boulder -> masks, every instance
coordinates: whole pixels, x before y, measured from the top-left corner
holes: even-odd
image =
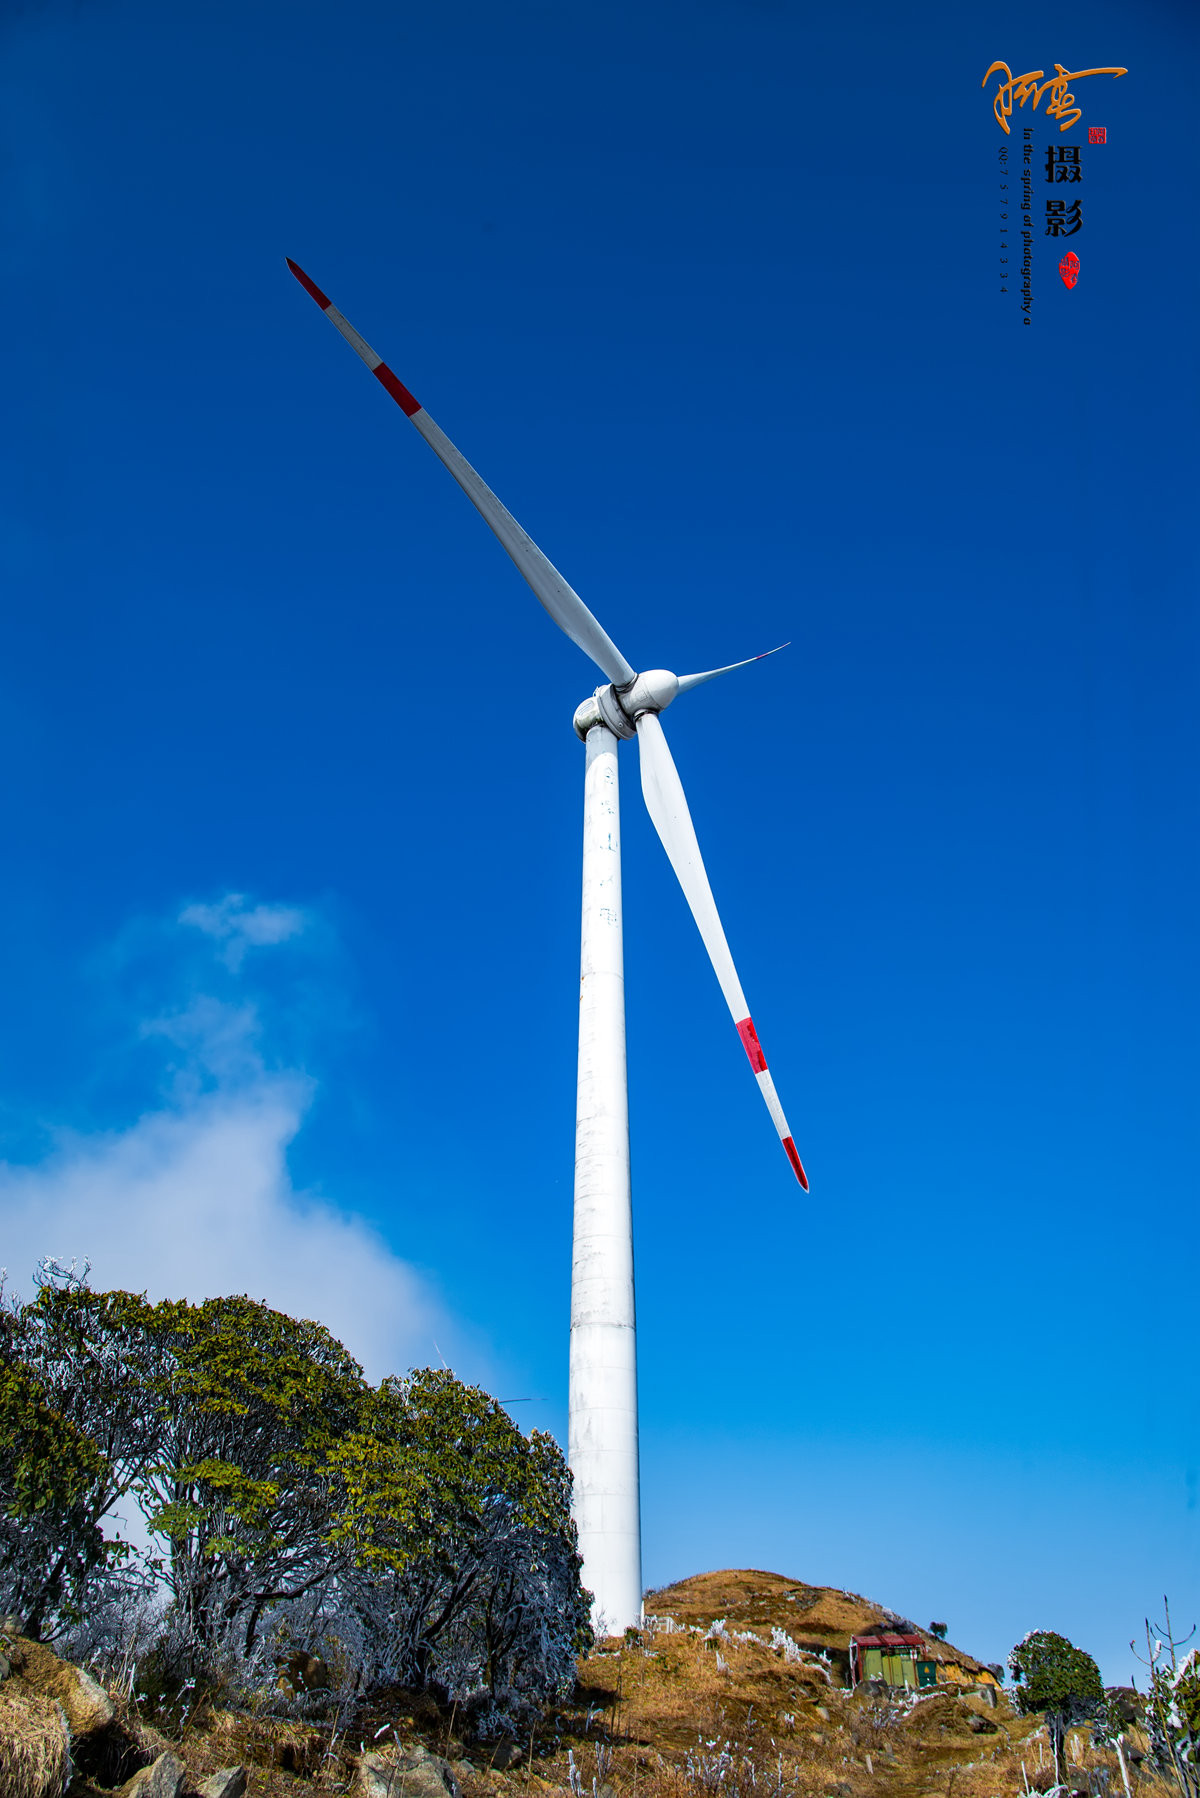
[[[244,1798],[247,1786],[247,1771],[242,1765],[216,1771],[200,1788],[200,1798]]]
[[[351,1789],[353,1798],[460,1798],[460,1789],[448,1762],[418,1744],[410,1748],[403,1746],[390,1750],[368,1752],[357,1757],[354,1782]]]
[[[8,1682],[0,1693],[0,1786],[5,1798],[60,1798],[73,1773],[69,1727],[62,1707],[53,1700],[15,1689],[15,1682]]]
[[[115,1715],[112,1699],[87,1671],[63,1660],[44,1644],[21,1638],[12,1638],[9,1658],[14,1676],[24,1690],[39,1697],[56,1701],[62,1706],[74,1738],[85,1738],[107,1727]]]
[[[151,1765],[140,1770],[120,1788],[120,1798],[178,1798],[186,1776],[185,1764],[172,1752],[168,1751],[160,1755]]]
[[[298,1652],[277,1666],[277,1688],[292,1696],[299,1696],[311,1691],[328,1689],[331,1683],[329,1670],[323,1659],[306,1652]]]

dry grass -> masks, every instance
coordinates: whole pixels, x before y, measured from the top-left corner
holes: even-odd
[[[60,1707],[52,1700],[0,1687],[0,1790],[6,1798],[60,1798],[70,1763],[68,1731]]]
[[[795,1583],[740,1573],[722,1586],[719,1576],[703,1576],[710,1588],[696,1606],[698,1624],[723,1615],[734,1628],[767,1637],[743,1643],[726,1637],[708,1645],[699,1633],[655,1632],[630,1645],[612,1642],[581,1663],[577,1702],[549,1718],[519,1777],[537,1789],[572,1790],[590,1798],[608,1786],[614,1798],[910,1798],[1018,1798],[1051,1784],[1043,1719],[1016,1717],[1002,1697],[996,1707],[972,1692],[945,1689],[905,1702],[849,1692],[810,1663],[790,1661],[769,1645],[769,1630],[778,1617],[779,1588],[796,1590]],[[1098,1798],[1124,1798],[1116,1756],[1093,1747],[1085,1731],[1072,1731],[1069,1784]],[[1135,1798],[1167,1798],[1162,1783],[1146,1775],[1135,1786]],[[498,1793],[502,1781],[477,1781],[467,1798]],[[833,1633],[835,1606],[826,1599],[817,1620]],[[681,1621],[678,1609],[668,1609],[660,1593],[654,1603]],[[845,1594],[847,1610],[864,1604]]]
[[[241,1763],[251,1770],[250,1790],[254,1798],[294,1798],[294,1794],[318,1791],[344,1792],[348,1787],[359,1742],[351,1742],[331,1724],[312,1724],[281,1718],[259,1717],[202,1705],[188,1724],[169,1744],[188,1766],[188,1791],[201,1785],[216,1770]]]
[[[459,1713],[439,1710],[431,1698],[400,1691],[379,1694],[353,1712],[310,1724],[199,1706],[172,1745],[185,1760],[195,1787],[216,1768],[240,1762],[251,1768],[250,1798],[291,1798],[348,1792],[359,1748],[420,1741],[455,1764],[464,1798],[849,1798],[1021,1798],[1052,1783],[1044,1724],[966,1691],[944,1689],[903,1702],[850,1691],[815,1660],[790,1660],[770,1646],[771,1627],[785,1628],[793,1640],[844,1652],[848,1636],[880,1615],[871,1601],[762,1574],[703,1575],[652,1599],[648,1608],[705,1627],[717,1616],[758,1640],[719,1639],[710,1645],[692,1629],[650,1631],[631,1644],[610,1640],[580,1662],[573,1700],[548,1710],[524,1739],[496,1744],[464,1743]],[[1069,1784],[1093,1798],[1125,1798],[1116,1757],[1092,1747],[1085,1730],[1068,1736]],[[1171,1798],[1167,1787],[1144,1770],[1134,1781],[1134,1798]]]

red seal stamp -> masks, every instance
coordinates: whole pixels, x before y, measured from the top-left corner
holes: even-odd
[[[1098,126],[1088,126],[1088,144],[1106,144],[1106,128]]]
[[[1073,288],[1076,283],[1081,265],[1075,252],[1068,252],[1061,260],[1058,267],[1061,278],[1068,289]]]

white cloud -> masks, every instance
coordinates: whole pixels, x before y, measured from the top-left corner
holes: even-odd
[[[248,906],[244,894],[229,894],[215,904],[194,903],[186,906],[178,917],[180,923],[194,928],[223,943],[222,958],[228,967],[235,971],[239,969],[249,947],[273,946],[301,934],[307,926],[308,916],[299,908],[266,904]]]
[[[61,1133],[52,1152],[35,1165],[0,1164],[0,1254],[12,1288],[29,1296],[33,1268],[44,1255],[91,1260],[93,1287],[147,1291],[152,1299],[246,1293],[289,1313],[318,1319],[343,1341],[373,1379],[439,1358],[434,1338],[450,1356],[462,1337],[427,1278],[396,1254],[372,1226],[293,1186],[286,1157],[316,1091],[313,1079],[296,1071],[268,1071],[258,1050],[262,1024],[253,1004],[200,994],[181,1010],[141,1025],[142,1036],[161,1039],[172,1060],[170,1097],[123,1128],[96,1134]],[[275,918],[276,942],[293,932],[278,923],[283,908],[259,907],[244,916]],[[233,896],[214,907],[194,908],[220,918],[242,902]]]
[[[311,1090],[301,1077],[265,1077],[241,1090],[205,1095],[187,1106],[149,1113],[124,1132],[66,1140],[48,1159],[31,1169],[0,1165],[0,1236],[11,1283],[28,1297],[31,1270],[46,1253],[91,1260],[93,1287],[147,1290],[152,1299],[245,1292],[291,1314],[317,1318],[342,1340],[373,1378],[437,1360],[434,1338],[445,1348],[457,1333],[422,1275],[397,1256],[370,1226],[292,1188],[285,1153],[303,1118]]]
[[[263,1072],[257,1042],[260,1031],[258,1012],[252,1003],[229,1004],[203,993],[194,997],[184,1009],[145,1021],[140,1027],[140,1035],[148,1039],[160,1038],[182,1052],[176,1078],[178,1088],[185,1091],[204,1074],[226,1083],[255,1078]]]

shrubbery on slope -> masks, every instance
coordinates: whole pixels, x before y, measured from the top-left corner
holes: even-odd
[[[322,1658],[325,1678],[357,1690],[388,1682],[510,1701],[549,1695],[572,1682],[575,1654],[588,1634],[588,1607],[569,1509],[570,1477],[558,1444],[540,1431],[525,1438],[494,1399],[443,1370],[420,1370],[371,1388],[346,1350],[321,1325],[287,1316],[245,1296],[152,1305],[141,1295],[92,1291],[85,1281],[51,1266],[33,1302],[0,1305],[0,1610],[17,1616],[29,1637],[63,1640],[97,1658],[124,1654],[155,1663],[160,1678],[179,1685],[203,1675],[248,1683],[273,1679],[280,1653],[299,1649]],[[114,1514],[137,1508],[153,1547],[139,1552],[113,1532]]]

